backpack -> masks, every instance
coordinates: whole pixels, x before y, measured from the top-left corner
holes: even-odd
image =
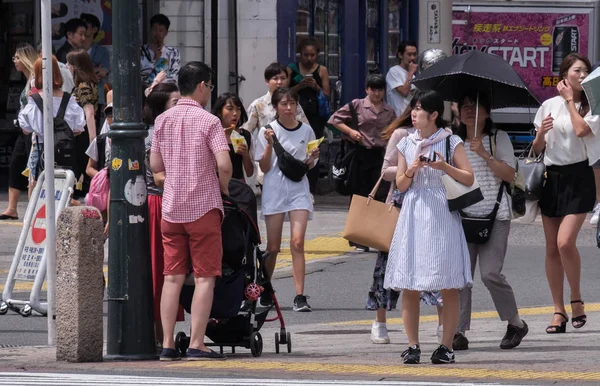
[[[96,208],[102,212],[106,211],[108,198],[110,189],[110,182],[108,174],[108,167],[104,167],[91,179],[89,190],[85,197],[85,204],[88,206],[92,206]]]
[[[359,183],[358,179],[359,177],[356,172],[357,161],[356,152],[359,145],[357,145],[343,138],[341,145],[340,150],[336,156],[332,168],[332,175],[336,192],[341,195],[346,196],[351,195],[356,189]],[[348,105],[351,115],[351,120],[348,126],[354,130],[358,130],[358,116],[352,100]]]
[[[54,160],[56,166],[63,167],[73,170],[76,165],[75,138],[73,131],[64,119],[66,110],[71,94],[64,92],[57,115],[53,118],[54,126]],[[42,113],[43,111],[43,102],[42,97],[38,94],[32,94],[32,98]],[[40,160],[43,159],[40,153]]]

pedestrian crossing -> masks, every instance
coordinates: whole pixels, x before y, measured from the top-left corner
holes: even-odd
[[[14,386],[25,385],[29,386],[36,385],[82,386],[89,385],[99,386],[128,385],[142,386],[157,385],[173,386],[177,385],[194,386],[214,385],[233,386],[251,385],[256,386],[323,386],[327,385],[346,386],[385,386],[389,385],[412,386],[446,386],[459,385],[459,383],[446,382],[408,381],[354,381],[289,379],[238,379],[210,378],[158,377],[121,375],[87,374],[45,373],[21,373],[0,373],[0,385],[10,385]],[[461,386],[471,386],[500,385],[496,383],[460,383]],[[193,377],[197,374],[188,374]],[[502,386],[512,386],[504,384]]]

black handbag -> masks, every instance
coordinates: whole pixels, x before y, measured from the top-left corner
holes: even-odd
[[[543,162],[544,156],[544,151],[536,157],[533,157],[533,147],[531,146],[528,156],[526,157],[521,156],[518,160],[518,167],[519,173],[522,173],[525,186],[525,194],[526,200],[539,201],[541,197],[543,188],[545,181],[546,168]]]
[[[300,182],[302,180],[309,170],[309,165],[306,163],[297,159],[283,148],[283,147],[274,134],[273,136],[273,145],[277,158],[278,166],[281,171],[286,177],[295,182]],[[266,125],[265,128],[273,130],[270,125]]]
[[[334,182],[334,186],[337,193],[346,197],[356,191],[357,181],[357,177],[355,170],[356,153],[358,145],[355,144],[343,138],[341,144],[340,150],[336,156],[332,168],[332,178]],[[347,103],[351,114],[351,119],[349,126],[354,130],[358,130],[358,116],[352,102]]]
[[[526,200],[525,185],[522,173],[519,168],[519,164],[518,160],[515,160],[515,179],[510,183],[504,182],[507,191],[511,198],[513,219],[525,216],[526,211]],[[489,137],[491,153],[494,157],[496,153],[496,138],[497,130]]]
[[[469,216],[462,211],[459,211],[462,219],[462,223],[465,236],[467,242],[475,244],[484,244],[490,239],[493,227],[502,198],[503,190],[504,192],[505,183],[501,183],[494,208],[490,214],[482,218]]]

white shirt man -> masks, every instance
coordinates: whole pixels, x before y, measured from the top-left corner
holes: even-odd
[[[409,104],[414,92],[415,87],[411,83],[417,68],[416,60],[417,56],[417,50],[416,43],[407,41],[402,41],[398,47],[397,56],[399,60],[399,64],[390,68],[386,77],[386,91],[387,101],[394,109],[397,116],[401,115]]]

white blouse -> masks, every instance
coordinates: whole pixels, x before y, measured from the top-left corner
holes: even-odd
[[[37,106],[32,97],[28,97],[28,103],[20,112],[18,118],[21,129],[29,133],[35,133],[38,143],[44,143],[43,113]],[[86,124],[85,115],[83,110],[78,104],[73,96],[70,97],[65,113],[65,121],[73,131],[75,133],[83,132]],[[53,116],[56,117],[63,97],[59,97],[53,96]]]
[[[544,158],[545,165],[568,165],[584,161],[590,158],[590,162],[595,162],[589,154],[586,145],[587,140],[600,134],[600,116],[591,114],[591,111],[587,113],[584,119],[589,126],[592,132],[583,138],[577,137],[573,127],[565,99],[561,95],[556,97],[546,100],[539,109],[536,115],[534,122],[536,129],[542,128],[542,121],[550,114],[554,119],[553,124],[553,128],[545,134],[546,146]],[[575,107],[580,108],[580,103],[577,103]]]

